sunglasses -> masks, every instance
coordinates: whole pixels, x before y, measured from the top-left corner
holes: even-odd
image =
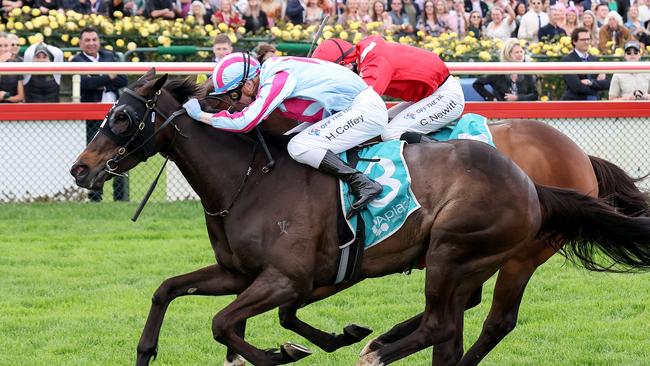
[[[629,49],[624,52],[628,55],[635,55],[639,54],[639,51],[635,49]]]

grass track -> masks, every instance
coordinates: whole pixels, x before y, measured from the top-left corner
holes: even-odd
[[[214,263],[214,258],[208,242],[199,203],[149,203],[137,225],[129,221],[136,204],[106,202],[99,204],[60,204],[0,205],[0,365],[124,365],[134,363],[136,345],[148,312],[151,295],[163,279]],[[618,275],[591,273],[567,264],[558,255],[536,273],[526,292],[518,326],[484,361],[483,365],[650,365],[650,275]],[[353,322],[372,327],[377,334],[421,310],[423,306],[423,273],[415,270],[410,276],[396,275],[363,283],[345,292],[298,312],[302,318],[326,330],[339,332],[345,324]],[[222,365],[226,349],[212,340],[210,326],[213,315],[233,298],[184,297],[171,304],[163,327],[156,365]],[[299,365],[353,365],[363,344],[342,349],[332,354],[318,350],[302,338],[279,327],[275,311],[249,320],[247,339],[262,348],[274,347],[288,339],[313,347],[315,354],[301,361]],[[465,347],[477,337],[489,305],[485,301],[481,306],[466,313]],[[400,365],[430,365],[430,348],[395,364]],[[484,299],[491,299],[493,280],[485,288]]]

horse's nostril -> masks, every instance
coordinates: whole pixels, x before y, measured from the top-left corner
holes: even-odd
[[[88,166],[84,164],[77,164],[72,167],[70,173],[71,171],[72,176],[76,178],[77,179],[81,179],[87,175],[89,170]]]

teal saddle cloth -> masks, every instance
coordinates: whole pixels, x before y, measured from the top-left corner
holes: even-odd
[[[414,212],[421,207],[411,189],[411,177],[403,155],[404,141],[389,141],[364,147],[355,151],[358,156],[358,162],[356,168],[383,186],[383,192],[363,210],[357,215],[346,221],[347,228],[352,232],[339,236],[344,239],[340,242],[342,248],[352,244],[356,238],[358,219],[362,218],[364,222],[363,231],[364,247],[369,248],[381,242],[400,229],[408,217]],[[438,141],[445,141],[453,139],[469,139],[481,141],[489,144],[494,147],[494,143],[485,117],[472,113],[463,115],[456,123],[430,135]],[[341,203],[341,213],[344,217],[355,198],[350,192],[348,185],[340,181],[339,191]],[[348,163],[348,153],[343,153],[339,156]]]

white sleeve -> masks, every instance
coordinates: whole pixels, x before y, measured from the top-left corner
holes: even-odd
[[[201,121],[209,124],[216,128],[234,132],[248,132],[260,123],[281,104],[284,100],[288,98],[294,90],[297,84],[296,80],[285,71],[281,71],[274,75],[271,79],[264,82],[260,87],[258,93],[254,102],[240,112],[231,113],[227,111],[222,111],[218,112],[213,115],[203,112],[200,117]]]

